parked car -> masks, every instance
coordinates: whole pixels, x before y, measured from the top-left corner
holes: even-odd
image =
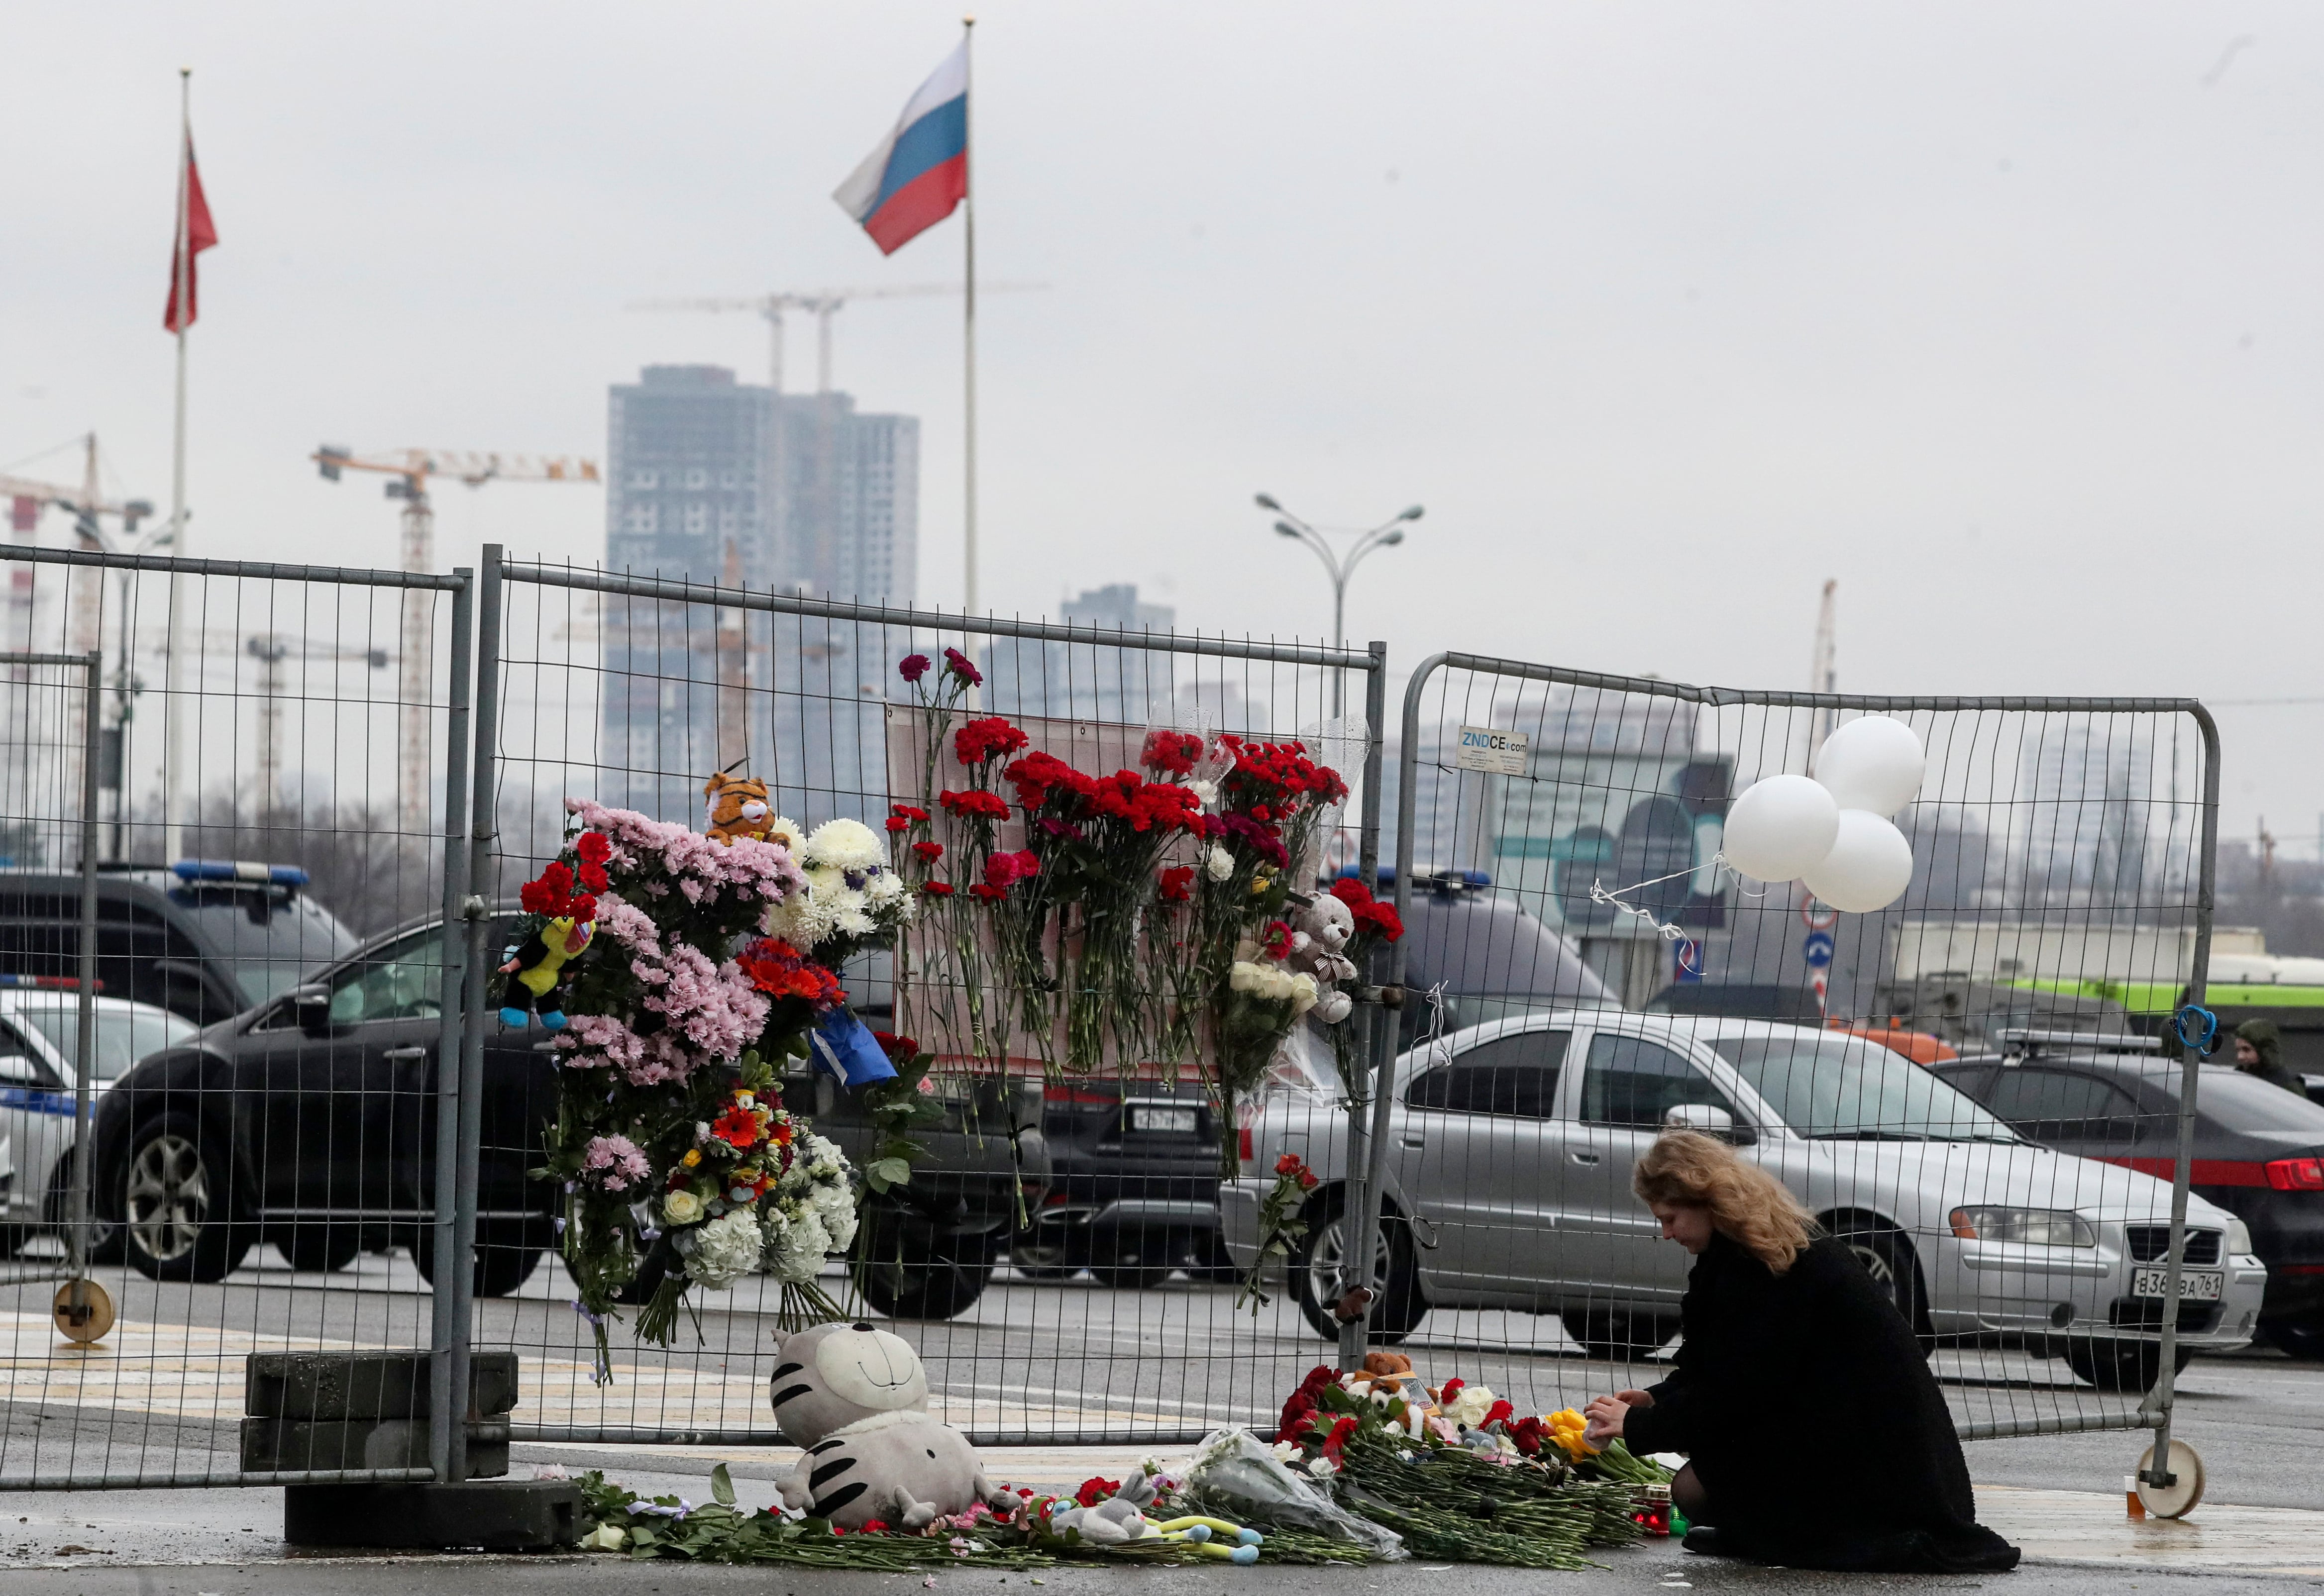
[[[1050,1183],[1029,1231],[1010,1243],[1010,1264],[1034,1278],[1066,1278],[1086,1268],[1102,1283],[1128,1289],[1157,1284],[1176,1268],[1207,1279],[1225,1274],[1228,1266],[1218,1238],[1218,1190],[1222,1174],[1219,1120],[1208,1091],[1199,1084],[1106,1078],[1074,1078],[1045,1091],[1042,1126],[1050,1164]]]
[[[2198,1078],[2192,1170],[2194,1193],[2240,1219],[2270,1273],[2256,1327],[2258,1335],[2295,1357],[2324,1357],[2324,1107],[2223,1064],[2204,1064]],[[2175,1167],[2183,1078],[2181,1065],[2161,1058],[2143,1039],[2005,1035],[2007,1052],[1936,1065],[1937,1073],[2023,1134],[2062,1151],[2138,1169],[2167,1181]]]
[[[296,867],[244,862],[187,859],[173,865],[100,865],[97,974],[106,995],[160,1006],[204,1025],[234,1016],[298,985],[310,972],[352,953],[359,940],[305,891],[308,873]],[[65,979],[79,976],[82,883],[78,876],[61,871],[0,869],[0,969]]]
[[[39,1234],[54,1232],[69,1218],[76,1131],[79,992],[62,984],[24,976],[0,977],[0,1126],[15,1166],[0,1208],[0,1256],[14,1256]],[[92,1091],[101,1094],[141,1058],[184,1041],[198,1029],[188,1020],[152,1005],[101,995],[96,997]],[[102,1226],[90,1237],[92,1255],[104,1261],[117,1251],[118,1240]]]
[[[127,1261],[155,1280],[212,1281],[229,1274],[256,1244],[272,1242],[298,1269],[338,1270],[366,1247],[404,1246],[430,1280],[444,930],[432,919],[387,932],[287,991],[137,1064],[104,1097],[94,1129],[100,1212],[124,1225]],[[945,1121],[915,1135],[931,1151],[899,1194],[871,1203],[862,1229],[863,1255],[889,1267],[867,1270],[866,1293],[883,1312],[947,1316],[981,1293],[1016,1210],[1023,1179],[1037,1204],[1045,1170],[1036,1083],[965,1087],[945,1097]],[[524,1284],[554,1239],[554,1188],[530,1178],[556,1103],[551,1042],[540,1029],[509,1029],[488,1015],[484,1045],[475,1291],[503,1296]],[[803,1076],[786,1081],[785,1096],[859,1161],[868,1154],[873,1128],[828,1081]],[[505,912],[492,923],[486,945],[496,951],[511,940],[516,917]]]
[[[1674,1329],[1688,1261],[1628,1189],[1634,1162],[1669,1124],[1688,1124],[1727,1137],[1780,1179],[1853,1251],[1926,1339],[2014,1344],[2064,1358],[2080,1378],[2107,1389],[2144,1389],[2154,1378],[2170,1187],[2144,1173],[2067,1156],[2029,1142],[1929,1071],[1861,1037],[1761,1022],[1597,1011],[1530,1014],[1473,1028],[1399,1057],[1392,1090],[1373,1326],[1385,1336],[1406,1335],[1435,1305],[1554,1312],[1593,1356],[1660,1345]],[[1292,1293],[1319,1334],[1337,1334],[1329,1308],[1344,1289],[1346,1120],[1333,1104],[1283,1094],[1262,1100],[1240,1178],[1222,1191],[1229,1253],[1247,1269],[1258,1255],[1258,1207],[1280,1153],[1298,1152],[1320,1178],[1290,1270]],[[2200,1197],[2190,1202],[2190,1262],[2180,1319],[2181,1353],[2238,1347],[2251,1340],[2267,1277],[2241,1219]]]
[[[1527,1012],[1600,1006],[1618,1008],[1619,1001],[1583,961],[1575,945],[1508,895],[1492,892],[1490,878],[1480,871],[1446,871],[1416,875],[1405,919],[1406,987],[1412,995],[1399,1013],[1399,1048],[1409,1048],[1434,1025],[1441,1034]],[[1394,869],[1383,867],[1379,872],[1381,896],[1394,885]],[[1427,995],[1441,984],[1441,1018]]]

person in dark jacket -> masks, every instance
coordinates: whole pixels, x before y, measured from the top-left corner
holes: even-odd
[[[1619,1435],[1635,1454],[1680,1451],[1690,1457],[1673,1484],[1674,1501],[1693,1524],[1687,1548],[1796,1566],[1864,1571],[1997,1572],[2015,1567],[2020,1553],[1976,1520],[1970,1481],[1950,1416],[1912,1326],[1846,1246],[1823,1234],[1779,1181],[1720,1142],[1694,1131],[1667,1132],[1637,1164],[1632,1185],[1672,1239],[1697,1256],[1681,1307],[1683,1341],[1673,1376],[1647,1390],[1625,1390],[1589,1404],[1587,1440],[1600,1446]]]
[[[2255,1019],[2243,1022],[2236,1030],[2234,1060],[2236,1068],[2306,1098],[2307,1093],[2304,1080],[2282,1062],[2281,1032],[2273,1021]]]

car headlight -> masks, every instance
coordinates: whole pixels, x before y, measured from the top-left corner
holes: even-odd
[[[2074,1211],[2003,1206],[1972,1206],[1954,1209],[1948,1217],[1954,1235],[1965,1239],[2034,1245],[2094,1247],[2098,1240],[2096,1228]]]
[[[2230,1218],[2227,1224],[2226,1235],[2228,1252],[2234,1256],[2252,1255],[2255,1252],[2252,1237],[2246,1224],[2239,1218]]]

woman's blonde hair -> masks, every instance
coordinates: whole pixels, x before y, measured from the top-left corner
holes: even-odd
[[[1665,1132],[1635,1166],[1632,1184],[1635,1194],[1649,1205],[1699,1206],[1708,1210],[1714,1228],[1747,1249],[1777,1275],[1784,1274],[1821,1230],[1810,1215],[1774,1176],[1738,1157],[1732,1148],[1698,1131],[1680,1129]]]

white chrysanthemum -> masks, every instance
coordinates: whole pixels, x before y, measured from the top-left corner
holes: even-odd
[[[875,905],[883,906],[904,896],[906,889],[901,878],[892,871],[881,869],[868,879],[864,891],[867,899]]]
[[[683,1247],[687,1278],[709,1289],[723,1289],[760,1268],[763,1249],[760,1218],[753,1206],[738,1207],[685,1234],[691,1242]]]
[[[886,848],[881,836],[856,820],[836,819],[825,822],[808,837],[804,853],[811,866],[847,870],[862,870],[887,865]]]

